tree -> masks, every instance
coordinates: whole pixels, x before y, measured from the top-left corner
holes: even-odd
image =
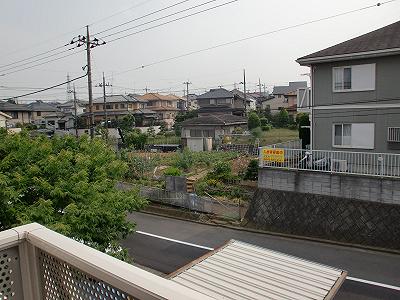
[[[125,135],[125,145],[126,147],[130,147],[139,150],[143,150],[145,145],[146,145],[148,139],[148,135],[147,134],[135,131],[132,131]]]
[[[37,222],[52,229],[86,244],[99,250],[121,258],[127,259],[127,252],[120,247],[120,241],[133,231],[134,225],[126,219],[127,213],[142,208],[146,201],[139,197],[137,191],[120,191],[115,188],[116,181],[124,177],[128,165],[116,158],[116,154],[100,139],[89,140],[86,136],[79,139],[71,136],[48,138],[41,136],[31,139],[26,132],[15,135],[0,134],[0,230],[6,229],[26,223]]]
[[[310,144],[310,130],[309,128],[310,124],[309,115],[305,113],[298,113],[296,117],[296,122],[298,125],[299,134],[299,138],[302,139],[302,147],[304,148],[308,145]]]
[[[131,114],[129,114],[125,116],[118,122],[120,128],[125,132],[130,131],[135,127],[135,117]]]
[[[279,112],[278,116],[277,114],[277,126],[283,128],[283,127],[287,127],[289,123],[289,115],[286,109],[281,109]]]
[[[250,130],[261,126],[261,124],[259,116],[254,112],[251,112],[248,118],[248,127]]]

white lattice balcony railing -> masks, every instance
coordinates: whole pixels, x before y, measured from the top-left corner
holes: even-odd
[[[33,223],[0,232],[0,300],[34,300],[38,299],[53,300],[105,300],[156,299],[212,299],[205,295],[187,288],[176,283],[143,270],[98,251],[37,224]]]

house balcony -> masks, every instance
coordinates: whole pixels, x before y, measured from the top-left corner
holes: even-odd
[[[0,232],[0,300],[29,300],[44,299],[48,300],[85,299],[95,300],[106,299],[118,300],[143,299],[212,299],[205,295],[121,261],[35,223]]]

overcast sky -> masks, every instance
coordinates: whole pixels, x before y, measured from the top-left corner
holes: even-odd
[[[152,91],[174,92],[181,95],[184,88],[183,82],[190,80],[192,92],[201,93],[206,89],[221,85],[229,89],[242,80],[242,69],[246,69],[249,89],[254,90],[259,78],[270,90],[273,85],[282,85],[292,81],[308,79],[300,74],[309,72],[307,68],[301,67],[295,62],[297,58],[400,20],[400,0],[388,4],[320,22],[283,31],[240,43],[230,45],[128,72],[124,71],[179,55],[224,43],[375,4],[375,0],[340,0],[332,1],[310,0],[240,0],[233,3],[186,19],[137,34],[92,50],[93,70],[93,84],[99,84],[103,70],[114,87],[107,92],[119,93],[132,92],[143,93],[146,86]],[[0,75],[33,65],[26,61],[8,66],[4,65],[21,60],[65,44],[78,34],[85,34],[85,24],[91,24],[91,32],[95,33],[173,4],[180,0],[63,0],[0,0],[0,25]],[[81,69],[86,63],[85,51],[75,55],[30,69],[0,77],[0,98],[19,95],[32,90],[27,88],[42,88],[65,81],[68,72],[73,78],[85,73]],[[203,0],[190,0],[178,6],[99,35],[99,37],[152,20],[207,1]],[[197,11],[224,3],[230,0],[216,0],[207,5],[176,16],[130,30],[104,39],[108,41],[119,36],[130,33]],[[26,98],[31,99],[66,99],[66,88],[62,87]],[[79,98],[87,100],[86,79],[75,82]],[[37,64],[73,52],[69,52],[33,63]],[[95,96],[101,95],[101,89],[94,87]],[[39,59],[57,52],[51,52],[31,60]]]

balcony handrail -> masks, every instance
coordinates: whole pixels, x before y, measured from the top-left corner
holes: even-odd
[[[400,154],[392,153],[382,153],[354,151],[313,150],[268,147],[260,147],[259,164],[260,167],[271,168],[276,168],[294,170],[303,170],[336,173],[370,176],[391,177],[400,178]],[[279,152],[270,152],[273,150],[283,150]],[[266,149],[269,149],[269,155]]]
[[[205,295],[168,280],[129,264],[103,253],[72,239],[55,232],[37,223],[33,223],[8,230],[0,232],[0,250],[4,250],[8,247],[24,244],[29,247],[31,247],[31,251],[20,251],[20,255],[32,254],[41,250],[93,277],[97,280],[102,281],[127,294],[139,299],[214,299]],[[20,261],[21,265],[22,281],[39,275],[38,273],[34,274],[24,274],[22,269],[26,263],[34,265],[38,262],[32,264],[33,259],[37,261],[37,252],[35,257],[21,257]],[[31,290],[28,295],[37,295],[38,291]],[[30,289],[40,289],[39,285]]]

